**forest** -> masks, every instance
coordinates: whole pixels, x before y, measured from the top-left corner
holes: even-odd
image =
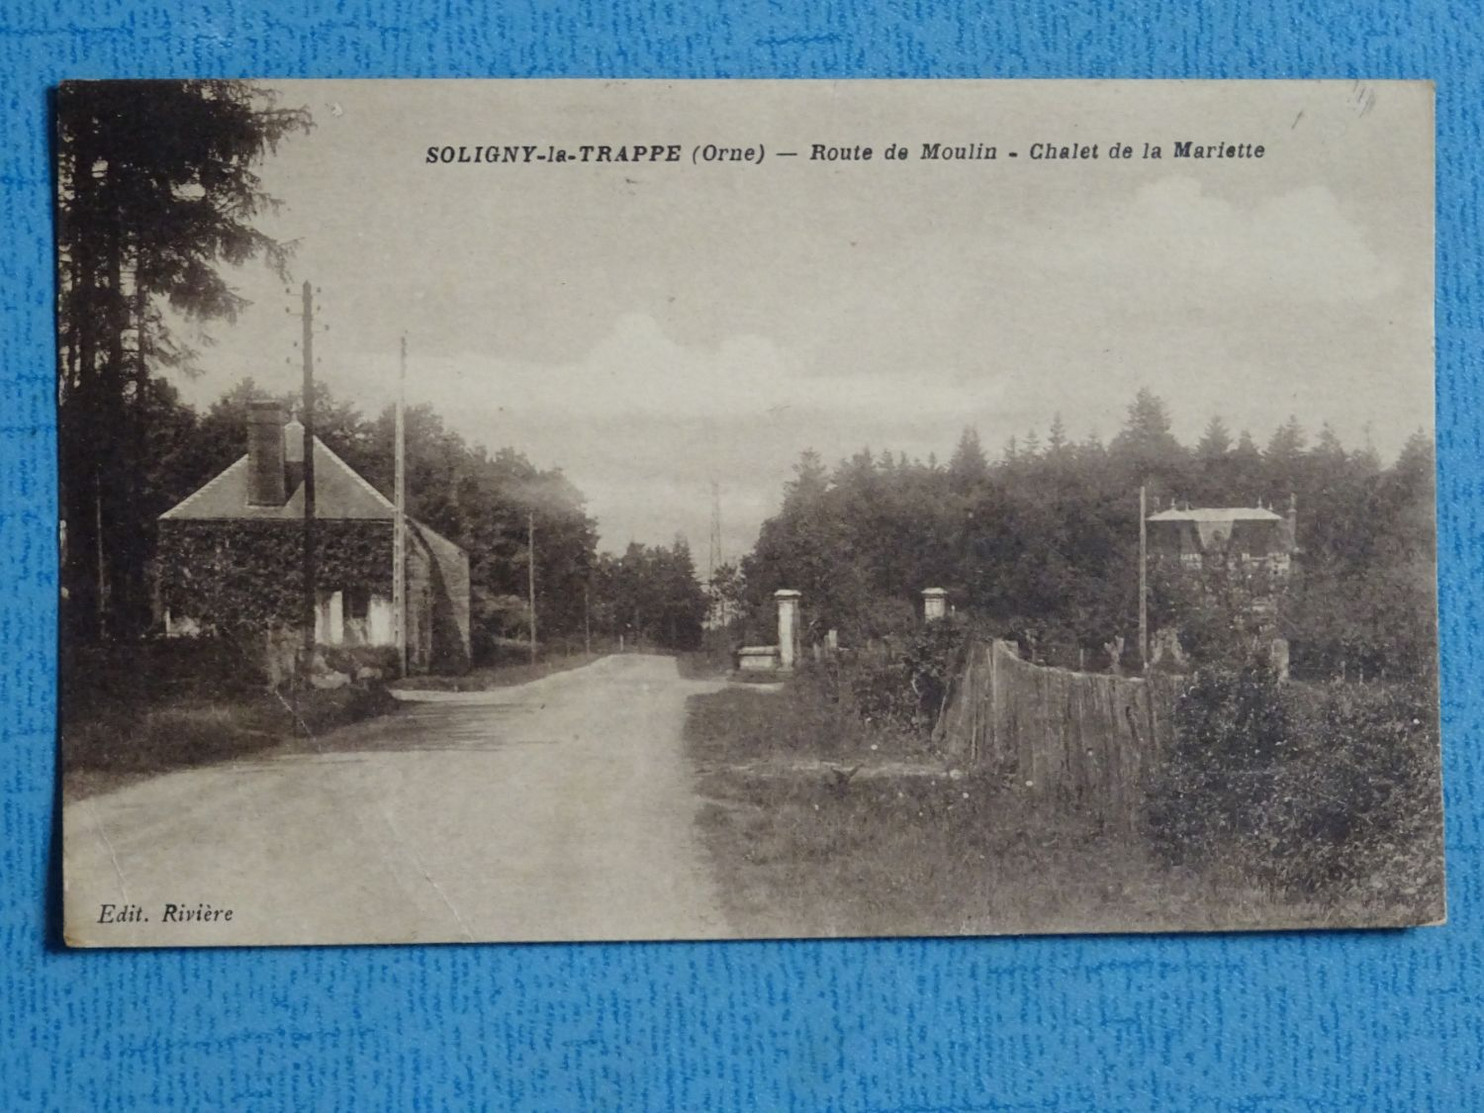
[[[1291,642],[1294,677],[1321,679],[1427,679],[1436,672],[1435,549],[1433,446],[1420,430],[1386,463],[1369,443],[1347,448],[1322,419],[1312,433],[1297,416],[1286,420],[1260,446],[1249,431],[1232,432],[1223,418],[1212,416],[1195,446],[1177,440],[1168,403],[1146,388],[1130,402],[1122,427],[1106,445],[1094,435],[1074,442],[1058,415],[1045,430],[1015,437],[992,460],[972,428],[964,430],[947,463],[863,450],[830,469],[814,451],[801,454],[776,514],[764,523],[754,550],[716,579],[746,642],[774,640],[771,595],[780,586],[802,591],[809,642],[834,627],[846,646],[901,638],[918,626],[922,588],[943,587],[959,616],[1031,648],[1043,663],[1100,670],[1111,666],[1107,647],[1122,635],[1126,664],[1137,669],[1139,488],[1145,485],[1150,511],[1169,506],[1297,508],[1297,551],[1285,594],[1280,595],[1277,628]],[[1209,630],[1237,620],[1183,607],[1180,586],[1154,578],[1150,588],[1150,628],[1174,627],[1187,647],[1218,650]]]

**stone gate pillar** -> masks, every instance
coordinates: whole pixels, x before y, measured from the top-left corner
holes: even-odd
[[[924,619],[928,622],[944,618],[946,614],[946,605],[947,591],[941,588],[929,588],[922,591],[924,602]]]
[[[778,632],[779,666],[781,670],[792,670],[798,657],[799,641],[800,637],[798,621],[799,603],[802,595],[799,591],[780,589],[774,595],[778,613]]]

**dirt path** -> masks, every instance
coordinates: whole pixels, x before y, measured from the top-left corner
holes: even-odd
[[[685,698],[718,685],[682,680],[670,658],[623,655],[513,688],[489,692],[427,694],[401,712],[306,742],[304,751],[175,773],[68,805],[64,828],[68,939],[86,945],[481,941],[714,938],[728,934],[693,825],[697,802],[681,745]],[[231,908],[231,922],[165,922],[165,905]],[[98,923],[103,904],[137,905],[149,922]]]

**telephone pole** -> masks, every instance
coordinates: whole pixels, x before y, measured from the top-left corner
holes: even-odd
[[[302,287],[303,413],[303,458],[304,520],[302,564],[304,589],[302,621],[304,629],[305,674],[311,669],[316,640],[317,589],[316,578],[314,421],[313,290],[307,279]]]
[[[1147,675],[1148,664],[1147,569],[1147,493],[1146,486],[1141,484],[1139,491],[1139,652],[1142,674]]]
[[[400,676],[405,677],[407,672],[406,534],[405,499],[405,384],[407,358],[407,340],[405,334],[401,337],[398,393],[395,406],[394,459],[394,505],[393,604],[393,625]]]
[[[711,515],[707,578],[708,582],[714,581],[716,570],[723,562],[721,535],[721,514],[719,484],[714,478],[711,482]]]
[[[535,563],[534,510],[528,512],[528,594],[530,617],[529,631],[530,635],[529,658],[532,665],[536,664],[537,652],[537,622],[535,588]]]

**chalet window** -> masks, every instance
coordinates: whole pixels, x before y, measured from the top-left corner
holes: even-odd
[[[370,590],[364,587],[353,587],[344,590],[344,613],[346,620],[365,620],[369,616]]]

